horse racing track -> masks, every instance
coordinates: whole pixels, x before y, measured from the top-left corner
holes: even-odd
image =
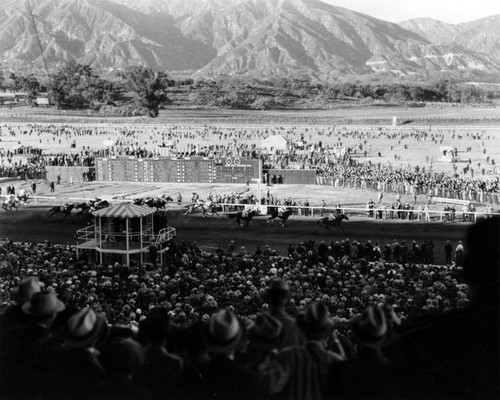
[[[177,229],[177,241],[196,242],[199,247],[207,251],[212,251],[219,245],[225,248],[233,239],[238,250],[243,245],[249,253],[254,251],[258,245],[262,250],[267,244],[281,255],[286,255],[286,249],[289,244],[295,245],[299,242],[313,240],[317,243],[324,241],[328,244],[333,241],[340,241],[347,238],[365,243],[369,240],[379,242],[381,248],[396,239],[400,242],[405,240],[410,249],[414,239],[419,243],[432,240],[435,246],[435,260],[438,265],[444,263],[444,247],[446,240],[450,240],[454,246],[465,237],[466,228],[470,225],[463,223],[429,223],[413,221],[377,221],[354,217],[342,223],[345,232],[333,227],[328,230],[323,226],[316,224],[319,218],[291,216],[283,229],[278,221],[267,225],[267,216],[256,216],[249,227],[241,227],[232,219],[225,215],[202,218],[201,214],[192,214],[184,217],[182,210],[169,210],[167,214],[169,225]],[[77,229],[87,226],[89,219],[80,218],[73,213],[67,219],[61,214],[49,216],[49,207],[27,205],[20,207],[18,212],[0,210],[0,237],[6,237],[16,241],[42,241],[46,240],[62,244],[75,244],[73,237]]]

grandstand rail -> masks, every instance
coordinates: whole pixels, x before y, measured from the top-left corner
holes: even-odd
[[[349,216],[357,216],[377,220],[395,220],[415,222],[474,222],[481,218],[486,218],[494,216],[500,216],[500,212],[479,211],[471,212],[465,212],[461,210],[455,212],[436,210],[418,210],[420,209],[406,210],[393,209],[386,207],[374,207],[376,208],[360,207],[341,207],[340,210]],[[332,214],[337,215],[339,209],[335,207],[309,206],[292,206],[271,204],[261,205],[262,206],[254,205],[253,206],[266,209],[282,207],[296,209],[295,215],[320,218]],[[246,207],[252,204],[232,203],[219,203],[219,207],[221,207],[223,212],[232,212],[241,211]],[[265,216],[268,212],[261,212],[259,216]]]

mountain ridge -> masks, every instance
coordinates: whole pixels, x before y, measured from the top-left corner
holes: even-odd
[[[0,59],[4,70],[40,70],[57,68],[70,60],[88,64],[98,71],[110,71],[140,64],[167,71],[187,71],[195,78],[214,78],[223,75],[268,78],[283,76],[303,76],[322,81],[333,81],[350,77],[362,79],[381,77],[409,80],[424,80],[445,74],[451,77],[479,80],[495,80],[500,74],[500,16],[457,25],[448,24],[430,19],[411,20],[396,24],[343,8],[329,5],[318,0],[149,0],[139,2],[132,0],[40,0],[31,6],[36,32],[27,5],[27,0],[6,2],[0,14]]]

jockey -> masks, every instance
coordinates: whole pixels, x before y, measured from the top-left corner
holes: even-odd
[[[335,217],[333,213],[330,213],[328,216],[328,221],[334,221],[335,219]]]
[[[282,214],[286,212],[286,208],[283,204],[282,206],[279,206],[278,209],[278,214]]]
[[[242,217],[247,218],[249,214],[254,208],[254,206],[250,204],[247,205],[246,204],[242,212]]]

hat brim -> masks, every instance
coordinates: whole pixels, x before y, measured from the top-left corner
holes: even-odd
[[[234,350],[238,350],[243,344],[247,337],[247,331],[243,323],[238,319],[239,328],[238,333],[234,338],[228,341],[222,341],[218,340],[210,334],[208,324],[205,325],[202,331],[202,339],[208,351],[214,353],[225,353],[230,352]]]
[[[92,344],[96,339],[101,337],[107,329],[107,325],[106,320],[103,314],[96,313],[97,320],[94,329],[82,338],[79,339],[72,336],[65,330],[64,337],[64,342],[63,346],[68,349],[71,348],[79,348],[86,347]]]
[[[281,329],[280,334],[276,338],[268,339],[261,336],[256,333],[255,329],[250,328],[248,332],[248,338],[252,344],[260,349],[265,350],[279,348],[284,344],[286,338],[286,334],[284,330],[285,329]]]
[[[61,301],[58,299],[56,299],[56,303],[54,308],[50,310],[46,310],[41,312],[34,312],[29,301],[22,305],[22,310],[27,314],[33,316],[39,317],[52,315],[60,312],[64,310],[65,308],[65,304]]]
[[[304,320],[304,314],[299,314],[296,318],[296,323],[300,330],[304,332],[308,337],[313,338],[321,339],[326,337],[332,333],[334,329],[334,324],[333,320],[329,319],[325,325],[319,329],[315,329]]]
[[[389,336],[387,332],[380,336],[371,336],[366,333],[355,321],[352,325],[351,328],[354,339],[362,345],[368,347],[375,348],[380,347],[384,345],[389,342]]]

